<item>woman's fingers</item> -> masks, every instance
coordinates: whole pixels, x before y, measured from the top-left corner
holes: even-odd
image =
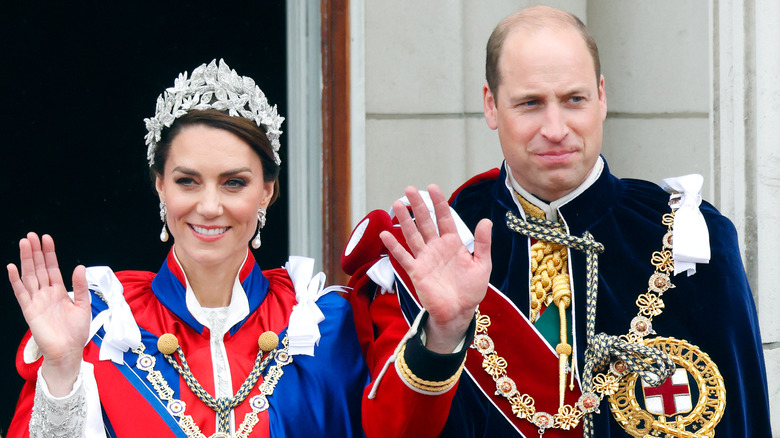
[[[86,269],[83,265],[79,265],[74,270],[72,277],[72,282],[74,294],[74,300],[77,307],[88,309],[90,308],[90,302],[88,284],[86,277]]]
[[[47,270],[40,239],[36,233],[31,232],[26,236],[31,245],[33,262],[34,263],[35,275],[37,279],[39,288],[50,286],[50,282]]]
[[[50,235],[46,234],[42,236],[42,251],[49,281],[53,285],[64,285],[64,283],[58,263],[53,239]]]
[[[29,304],[30,300],[30,296],[28,291],[20,277],[19,272],[17,268],[14,264],[8,264],[7,267],[9,279],[10,282],[15,295],[19,303],[21,308],[23,309]]]
[[[37,277],[35,273],[35,265],[33,257],[33,252],[31,243],[29,239],[25,238],[20,240],[19,244],[20,252],[20,258],[21,278],[24,285],[30,292],[39,289],[39,285]]]
[[[34,302],[39,302],[36,297],[53,297],[66,291],[64,283],[59,268],[53,240],[50,235],[45,235],[40,240],[37,234],[31,232],[19,242],[20,254],[20,270],[15,264],[9,264],[7,268],[10,282],[22,310],[29,309]]]

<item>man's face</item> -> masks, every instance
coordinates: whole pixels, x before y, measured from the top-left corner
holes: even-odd
[[[575,189],[587,178],[601,151],[603,124],[607,110],[603,76],[596,81],[594,63],[580,34],[574,29],[547,28],[533,31],[516,29],[507,36],[499,62],[501,80],[495,97],[485,85],[483,91],[485,118],[491,129],[497,129],[503,153],[516,181],[529,192],[547,201],[559,199]]]

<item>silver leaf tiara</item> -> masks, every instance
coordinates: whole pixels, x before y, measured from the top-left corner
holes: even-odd
[[[189,79],[186,72],[180,74],[172,87],[167,89],[158,97],[154,117],[144,119],[147,131],[145,141],[148,147],[147,157],[150,168],[154,163],[154,154],[163,128],[171,126],[175,120],[192,110],[204,110],[213,109],[221,111],[227,111],[229,115],[250,119],[263,129],[271,144],[276,164],[280,166],[281,160],[279,155],[281,128],[284,117],[279,116],[275,105],[271,107],[262,91],[250,77],[240,76],[221,59],[218,66],[215,59],[194,69]]]

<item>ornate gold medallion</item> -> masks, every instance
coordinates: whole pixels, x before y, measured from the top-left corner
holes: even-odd
[[[675,374],[658,387],[653,388],[643,383],[636,373],[630,373],[623,376],[619,382],[618,389],[615,393],[609,396],[610,407],[614,417],[629,434],[635,437],[679,437],[690,438],[714,436],[714,428],[720,420],[725,409],[726,393],[723,379],[715,363],[697,347],[682,340],[659,337],[643,340],[645,345],[656,347],[670,356],[678,367]],[[640,404],[637,394],[640,390],[643,394],[643,403]],[[696,393],[692,393],[689,381],[693,380]]]
[[[653,318],[662,314],[665,308],[662,296],[674,287],[669,276],[674,268],[672,235],[676,208],[671,203],[672,211],[663,216],[662,222],[669,229],[662,240],[663,249],[652,254],[651,263],[656,269],[649,279],[646,293],[639,295],[636,301],[639,311],[630,323],[629,333],[621,337],[628,342],[657,348],[670,357],[678,369],[657,387],[650,386],[634,372],[628,372],[620,361],[613,362],[609,373],[597,376],[594,382],[602,393],[609,395],[610,409],[615,419],[630,435],[640,438],[664,437],[699,438],[714,438],[714,429],[723,416],[726,402],[726,392],[724,382],[717,366],[707,354],[686,341],[668,337],[647,338],[657,333],[653,329]],[[637,394],[642,391],[642,404]],[[691,381],[694,385],[692,392]]]
[[[648,338],[657,334],[653,328],[653,320],[665,311],[664,294],[675,288],[670,276],[674,270],[673,239],[674,218],[680,196],[673,193],[670,203],[672,211],[662,216],[662,224],[668,228],[661,241],[662,249],[652,253],[650,261],[655,270],[648,280],[646,291],[636,296],[637,314],[630,322],[628,333],[620,336],[594,335],[596,285],[589,283],[598,277],[596,253],[604,249],[595,245],[580,246],[573,236],[555,234],[555,224],[528,217],[528,224],[516,218],[511,212],[507,212],[507,226],[512,230],[538,240],[560,241],[586,252],[588,276],[586,322],[588,345],[583,375],[583,394],[575,406],[562,405],[556,415],[536,411],[531,396],[524,394],[520,395],[516,385],[506,374],[507,362],[495,352],[494,344],[487,334],[490,318],[477,312],[477,331],[472,348],[478,349],[483,357],[483,368],[497,383],[496,395],[503,395],[512,405],[512,412],[520,418],[525,418],[539,428],[540,437],[547,428],[571,429],[584,419],[583,435],[590,438],[593,432],[592,413],[597,412],[603,396],[609,396],[610,409],[616,421],[632,436],[640,438],[711,438],[725,410],[726,396],[724,381],[717,366],[707,354],[686,341],[668,337]],[[581,241],[590,242],[593,238],[587,232]],[[608,362],[611,367],[601,373]],[[637,395],[641,391],[642,401]]]

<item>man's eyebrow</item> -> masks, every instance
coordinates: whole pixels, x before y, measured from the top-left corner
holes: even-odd
[[[521,92],[514,95],[509,95],[508,97],[510,102],[520,102],[532,100],[538,100],[542,98],[542,93],[531,91],[526,92]]]
[[[568,91],[564,94],[565,96],[578,95],[584,95],[589,94],[587,87],[573,87]]]

